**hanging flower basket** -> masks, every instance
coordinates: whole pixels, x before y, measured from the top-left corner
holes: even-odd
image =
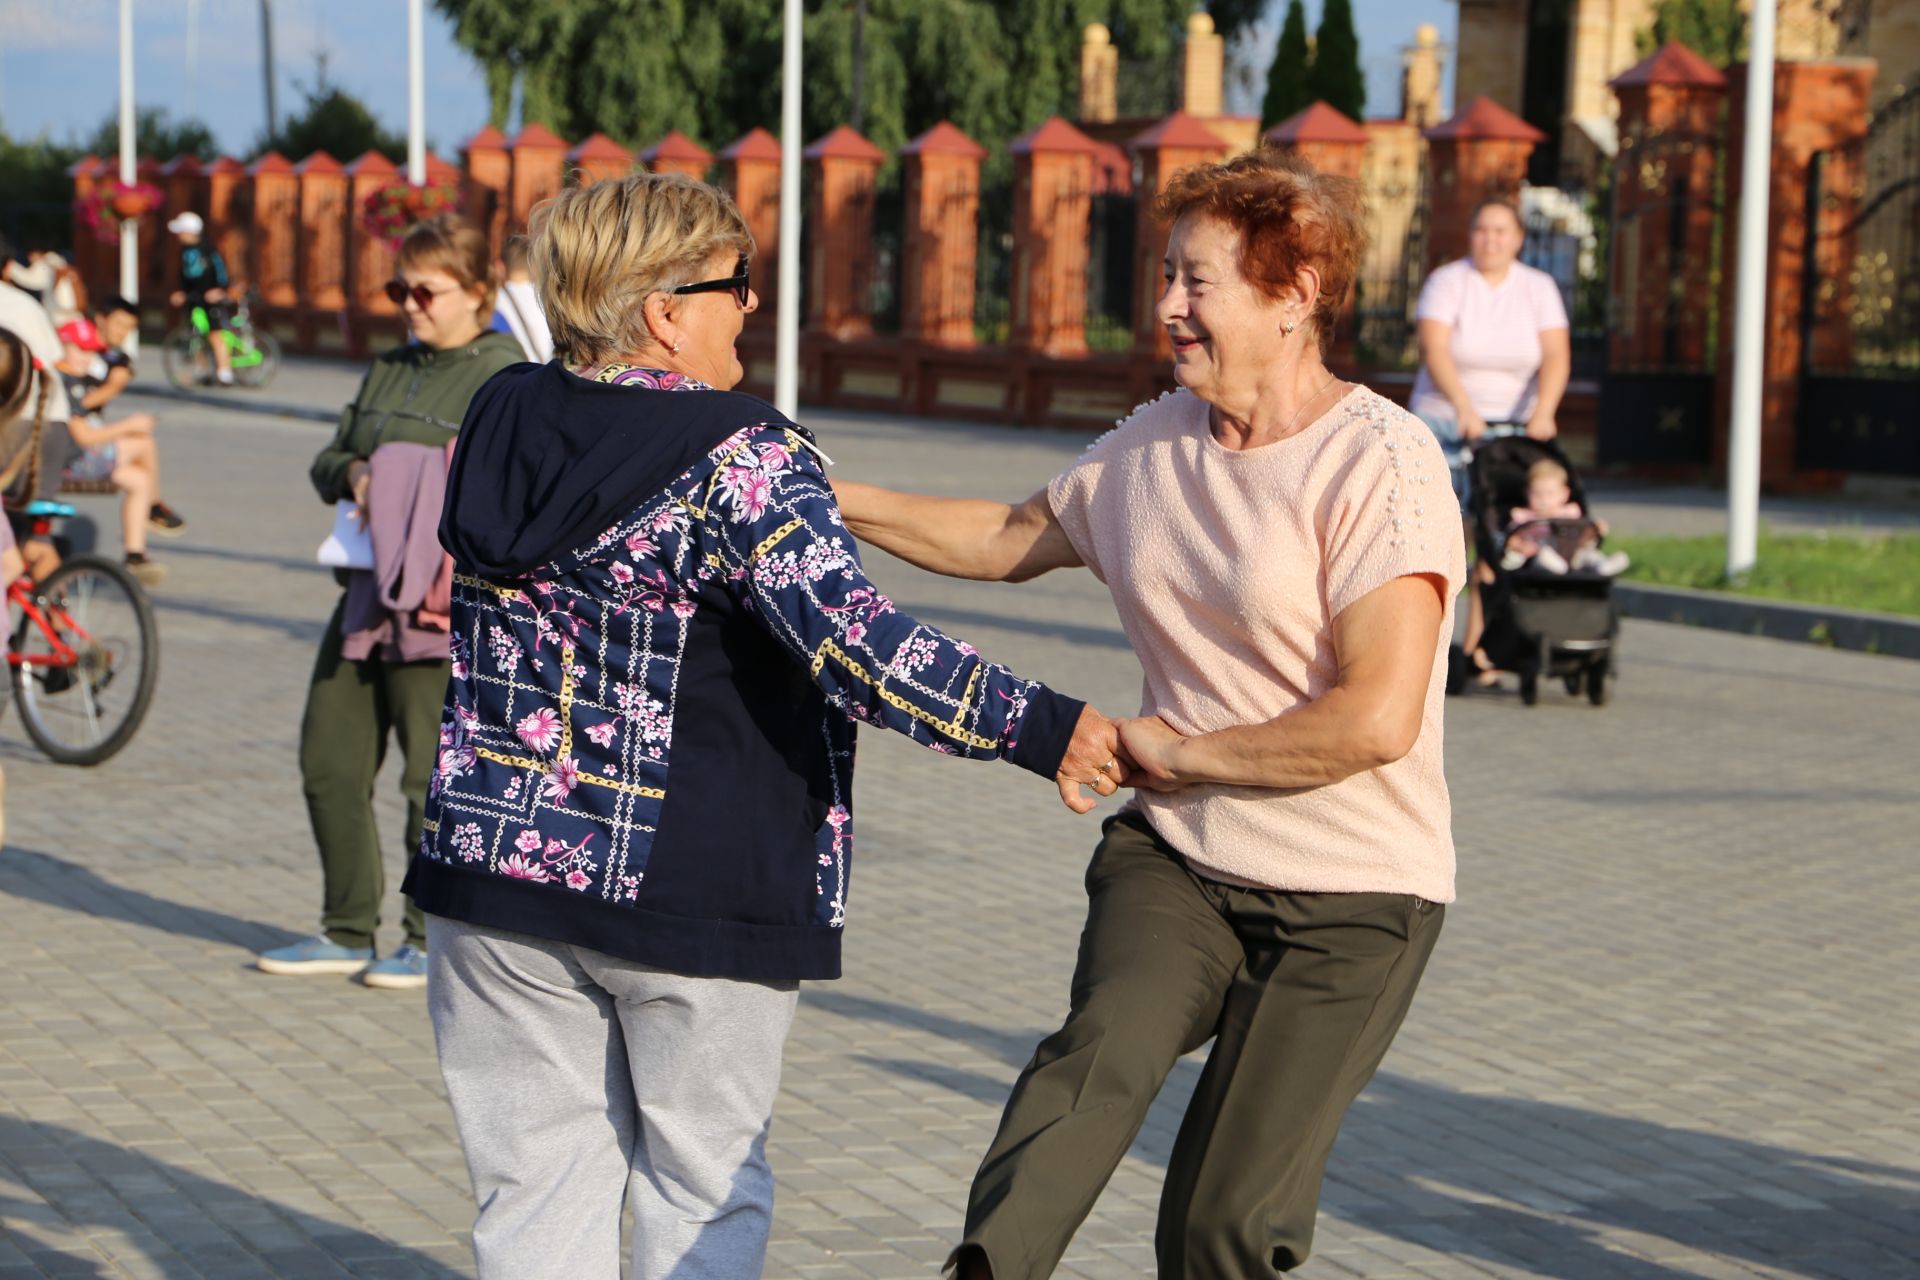
[[[163,193],[153,183],[139,182],[124,184],[117,179],[110,179],[101,183],[77,205],[81,224],[97,239],[110,243],[118,241],[122,220],[140,219],[163,202]]]
[[[404,181],[396,181],[369,193],[362,204],[361,227],[369,235],[384,242],[388,248],[397,248],[407,231],[419,221],[456,209],[457,195],[453,187],[442,185],[414,186]]]

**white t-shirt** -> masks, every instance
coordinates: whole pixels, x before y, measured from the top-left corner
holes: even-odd
[[[47,422],[64,422],[70,419],[71,411],[64,384],[53,367],[64,357],[64,348],[46,311],[34,296],[9,284],[0,283],[0,328],[9,329],[23,340],[32,354],[41,364],[52,385],[52,394],[47,415]]]
[[[1417,320],[1439,320],[1451,326],[1450,349],[1461,381],[1475,410],[1488,422],[1524,421],[1532,414],[1538,394],[1538,373],[1543,357],[1541,332],[1570,327],[1558,285],[1549,273],[1516,261],[1498,286],[1493,285],[1465,258],[1434,269],[1423,288],[1417,306]],[[1454,420],[1452,403],[1437,389],[1424,365],[1419,371],[1408,408],[1423,419]]]
[[[497,311],[505,318],[511,331],[530,361],[547,364],[553,357],[553,342],[535,287],[530,281],[509,281],[502,282]]]

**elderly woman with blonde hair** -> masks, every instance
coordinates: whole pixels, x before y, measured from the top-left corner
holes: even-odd
[[[848,526],[859,536],[938,573],[1013,581],[1083,564],[1106,584],[1145,673],[1142,717],[1121,723],[1122,760],[1138,798],[1109,822],[1086,877],[1090,901],[1066,1020],[1023,1070],[972,1189],[958,1262],[961,1280],[1042,1278],[1052,1273],[1180,1055],[1213,1042],[1171,1154],[1155,1243],[1162,1280],[1265,1276],[1301,1265],[1310,1247],[1322,1170],[1346,1107],[1373,1073],[1407,1012],[1454,890],[1454,855],[1441,751],[1444,657],[1463,558],[1441,450],[1418,418],[1328,370],[1322,354],[1364,248],[1359,187],[1272,150],[1177,173],[1157,209],[1172,225],[1157,315],[1171,338],[1178,391],[1139,409],[1040,492],[1020,505],[917,497],[850,483],[838,487]]]
[[[638,175],[560,194],[533,217],[530,264],[559,358],[500,373],[474,399],[453,460],[440,536],[456,562],[452,609],[454,658],[425,833],[405,887],[428,915],[431,1011],[442,1067],[480,1208],[473,1244],[483,1278],[615,1276],[624,1200],[633,1210],[632,1278],[758,1276],[770,1228],[773,1181],[764,1148],[798,981],[838,977],[853,842],[852,771],[856,720],[896,730],[942,753],[1010,762],[1052,780],[1078,812],[1117,789],[1116,730],[1095,711],[1003,668],[898,610],[864,574],[807,430],[734,387],[743,375],[735,343],[757,300],[749,282],[750,236],[738,211],[719,190],[678,175]]]

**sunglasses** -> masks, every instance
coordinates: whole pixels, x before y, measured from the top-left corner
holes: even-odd
[[[735,275],[682,285],[668,291],[675,296],[708,292],[731,291],[740,309],[746,309],[749,304],[750,287],[748,258],[743,254],[738,261]]]
[[[401,280],[395,279],[387,282],[384,287],[385,294],[394,305],[401,307],[410,296],[421,311],[429,310],[434,299],[444,294],[459,291],[455,289],[435,291],[422,284],[409,287]]]

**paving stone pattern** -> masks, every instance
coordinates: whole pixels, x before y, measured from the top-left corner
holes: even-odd
[[[1411,1018],[1335,1149],[1310,1279],[1433,1277],[1910,1277],[1920,1273],[1920,788],[1920,664],[1632,622],[1615,703],[1599,711],[1554,689],[1529,711],[1509,692],[1452,703],[1447,725],[1462,892]],[[418,993],[372,993],[342,978],[271,979],[249,969],[250,954],[315,927],[319,878],[295,771],[295,732],[311,653],[336,589],[310,557],[327,519],[304,480],[321,429],[247,413],[163,405],[168,493],[193,522],[187,538],[155,545],[174,573],[157,598],[165,645],[160,689],[145,731],[121,757],[91,772],[45,764],[10,721],[0,726],[11,818],[0,888],[0,1277],[448,1277],[469,1275],[469,1191]],[[950,761],[868,731],[860,767],[848,978],[807,989],[790,1048],[770,1152],[781,1183],[769,1277],[932,1277],[957,1229],[966,1186],[1019,1064],[1062,1015],[1096,822],[1063,810],[1047,785],[1008,767]],[[1016,587],[940,581],[874,554],[869,565],[906,608],[972,639],[988,655],[1120,713],[1136,706],[1139,675],[1101,587],[1083,572]],[[1035,488],[1085,443],[1069,436],[825,414],[814,419],[847,475],[922,488],[1017,497]],[[1156,1188],[1198,1061],[1182,1062],[1059,1274],[1114,1279],[1149,1275]],[[391,766],[379,789],[395,884],[402,862]]]

